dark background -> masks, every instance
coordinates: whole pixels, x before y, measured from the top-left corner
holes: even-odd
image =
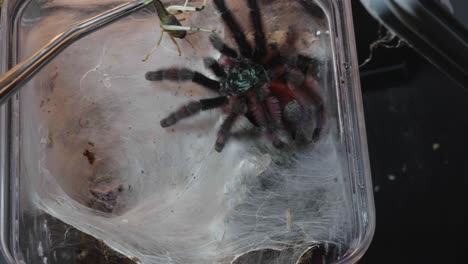
[[[466,186],[468,171],[468,90],[458,86],[418,54],[408,47],[392,49],[381,48],[374,51],[374,57],[372,62],[361,68],[361,78],[367,131],[377,217],[375,236],[369,249],[360,263],[364,264],[409,263],[467,263],[462,250],[467,244],[464,237],[465,229],[465,203],[462,196]],[[378,38],[379,24],[370,17],[357,0],[352,0],[357,44],[360,64],[369,56],[369,45]],[[452,1],[457,18],[468,26],[468,1],[464,0]]]

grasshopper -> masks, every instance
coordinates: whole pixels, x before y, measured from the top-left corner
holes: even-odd
[[[155,50],[160,44],[162,40],[165,32],[176,46],[180,57],[182,52],[175,38],[181,39],[185,39],[193,48],[193,45],[185,38],[188,31],[194,31],[198,32],[202,31],[207,32],[215,32],[215,30],[204,29],[196,27],[181,26],[183,25],[180,23],[186,19],[179,19],[175,16],[187,12],[197,12],[202,11],[205,7],[207,0],[203,0],[203,5],[200,7],[194,7],[188,6],[189,0],[187,0],[183,6],[174,5],[166,8],[160,0],[155,0],[153,3],[160,21],[161,33],[158,41],[156,45],[145,58],[143,61],[147,61]]]

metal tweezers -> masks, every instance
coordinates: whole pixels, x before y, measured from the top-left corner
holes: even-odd
[[[76,41],[85,36],[113,22],[137,11],[153,3],[153,0],[138,0],[120,5],[84,21],[79,23],[50,40],[51,41],[33,55],[16,65],[0,77],[0,106],[4,103],[21,87],[26,83],[40,70],[62,51]]]

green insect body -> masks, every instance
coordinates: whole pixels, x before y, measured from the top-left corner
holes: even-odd
[[[203,29],[196,27],[184,26],[179,22],[183,19],[178,19],[175,15],[182,14],[185,12],[199,12],[203,10],[207,0],[204,0],[202,7],[192,7],[188,6],[189,0],[187,0],[183,6],[170,6],[166,8],[160,0],[154,0],[153,4],[156,10],[157,15],[160,21],[161,32],[159,40],[156,45],[147,55],[143,61],[147,61],[151,56],[151,55],[161,43],[164,33],[167,33],[171,40],[177,48],[180,57],[182,53],[181,50],[175,38],[181,39],[185,39],[193,48],[193,46],[186,38],[188,31],[197,31],[214,32],[214,30]]]
[[[165,7],[160,0],[155,0],[154,3],[157,14],[160,20],[161,26],[165,31],[173,37],[176,38],[182,39],[186,37],[187,33],[187,31],[181,30],[172,30],[164,29],[164,26],[182,26],[178,19],[177,19],[175,15],[171,14]]]

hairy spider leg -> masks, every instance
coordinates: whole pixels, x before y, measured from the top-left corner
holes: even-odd
[[[281,129],[283,126],[281,109],[279,101],[276,97],[270,96],[268,96],[264,101],[266,108],[271,119],[272,123],[276,128]]]
[[[167,69],[163,69],[155,71],[150,71],[145,74],[146,80],[151,81],[161,81],[166,80],[183,82],[186,81],[191,81],[204,87],[214,91],[218,92],[220,88],[220,84],[218,81],[211,79],[204,75],[196,71],[191,70],[186,68],[169,68]]]
[[[198,101],[192,101],[184,105],[168,115],[167,117],[163,118],[160,122],[161,127],[165,128],[173,125],[180,121],[180,120],[185,119],[199,113],[199,112],[208,110],[220,107],[226,105],[229,101],[226,96],[222,96],[213,98],[206,99],[202,99]]]
[[[315,141],[319,138],[324,127],[326,118],[325,117],[325,110],[324,103],[322,98],[319,94],[315,81],[311,76],[307,76],[302,86],[311,98],[317,108],[317,124],[316,128],[313,133],[312,139]]]
[[[202,6],[200,7],[194,7],[188,6],[188,4],[189,0],[186,0],[185,4],[183,6],[175,5],[167,7],[168,12],[172,13],[173,14],[179,14],[185,12],[197,12],[201,11],[205,8],[207,1],[208,0],[204,0]]]
[[[260,128],[266,129],[267,132],[275,147],[280,148],[284,146],[284,142],[280,139],[278,131],[278,127],[274,126],[275,122],[271,113],[270,113],[268,108],[270,107],[274,114],[279,113],[275,110],[276,106],[271,105],[271,106],[266,105],[259,100],[258,96],[255,91],[250,91],[248,95],[247,94],[248,99],[249,109],[251,112],[253,117]],[[273,125],[268,125],[272,123]]]
[[[289,64],[285,63],[285,59],[281,56],[279,54],[275,54],[268,62],[264,63],[265,67],[271,71],[275,71],[279,69],[283,68]]]
[[[210,69],[216,76],[220,78],[224,78],[226,77],[226,73],[215,59],[208,57],[209,58],[204,58],[204,63],[205,67]]]
[[[232,128],[239,116],[246,114],[248,111],[248,106],[245,98],[230,98],[230,112],[226,119],[224,119],[218,131],[217,138],[215,145],[215,151],[221,152],[225,145],[231,135]]]
[[[264,103],[262,105],[264,113],[265,112],[268,124],[267,129],[268,135],[271,139],[274,147],[279,148],[284,147],[285,143],[280,139],[279,131],[282,127],[281,112],[277,99],[273,97],[270,97],[265,99]]]
[[[219,35],[215,33],[214,33],[210,35],[209,39],[214,48],[224,55],[234,58],[238,57],[238,53],[232,48],[225,44]]]
[[[252,58],[252,48],[248,42],[244,33],[242,29],[239,24],[233,16],[232,12],[227,8],[224,0],[214,0],[215,5],[218,10],[221,14],[224,21],[232,33],[242,55],[247,58]]]
[[[296,67],[300,69],[302,73],[306,75],[309,71],[310,70],[311,70],[315,67],[310,67],[312,66],[316,66],[318,63],[316,59],[303,55],[299,54],[297,57],[296,63]]]
[[[257,3],[257,0],[247,0],[247,3],[250,10],[250,15],[252,24],[254,25],[255,33],[255,48],[254,55],[253,55],[256,60],[261,60],[266,54],[266,43],[262,20],[261,17],[260,10]]]
[[[215,145],[215,150],[220,153],[223,149],[231,134],[231,130],[233,126],[239,115],[238,113],[233,113],[232,111],[223,122],[220,127],[218,131],[217,139]]]

